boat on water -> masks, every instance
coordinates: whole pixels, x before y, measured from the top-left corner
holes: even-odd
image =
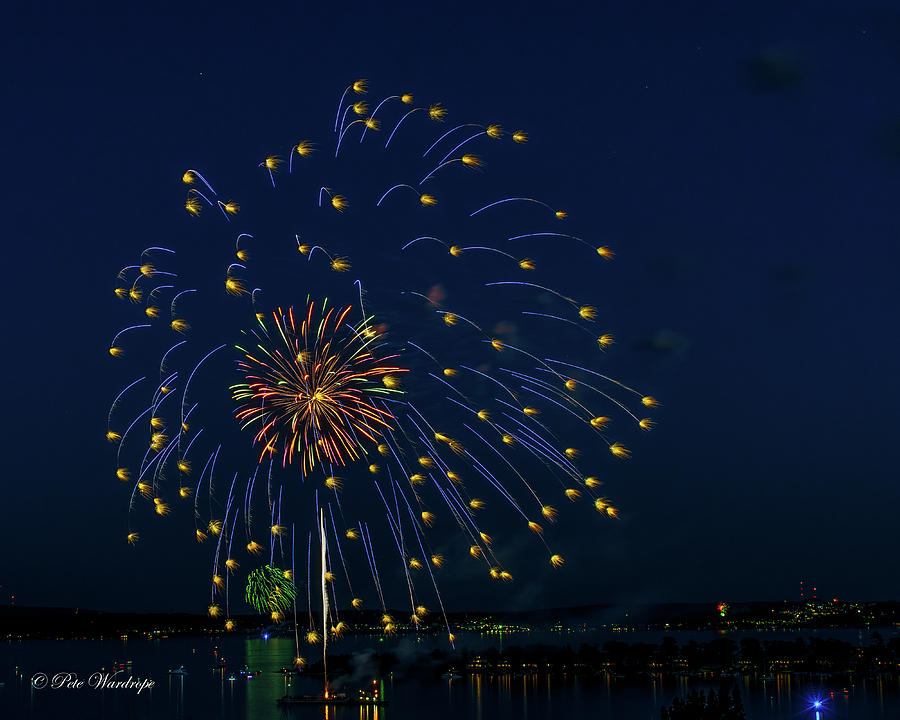
[[[170,675],[185,676],[189,674],[184,668],[184,666],[180,666],[180,667],[174,670],[169,670],[168,674]]]
[[[285,695],[276,701],[278,705],[333,705],[356,706],[383,706],[389,704],[386,699],[363,694],[352,696],[340,693],[326,695]]]

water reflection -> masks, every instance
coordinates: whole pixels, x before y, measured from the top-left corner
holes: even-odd
[[[185,675],[176,675],[168,674],[168,695],[170,708],[173,708],[173,717],[177,720],[183,719],[185,714],[184,707],[184,685]]]
[[[226,720],[400,720],[415,719],[548,720],[559,717],[605,720],[622,717],[659,717],[659,708],[694,690],[718,689],[719,679],[709,674],[653,675],[629,678],[603,673],[589,675],[558,672],[549,675],[545,666],[513,666],[494,673],[486,669],[441,679],[422,673],[421,655],[409,654],[394,676],[386,675],[378,693],[391,703],[387,706],[277,706],[280,696],[322,693],[322,678],[311,673],[283,674],[281,668],[290,668],[295,651],[292,638],[171,638],[158,643],[133,638],[126,646],[119,641],[0,643],[0,681],[7,684],[0,692],[3,716],[37,719],[87,716],[104,720],[132,717],[154,720],[200,717]],[[870,720],[886,718],[900,705],[900,678],[832,678],[780,673],[770,677],[745,675],[731,678],[740,691],[748,716],[758,720],[786,720],[804,716],[811,696],[823,697],[830,712],[822,716]],[[31,687],[30,676],[43,668],[47,657],[61,658],[84,676],[91,670],[125,664],[127,674],[156,680],[153,692],[137,696],[116,691],[89,693],[38,691]],[[372,681],[371,646],[368,655],[362,649],[350,677],[335,677],[336,688],[349,693]],[[403,656],[402,645],[376,646]],[[169,671],[184,664],[187,675],[168,675]],[[226,668],[218,667],[220,651],[227,659]]]

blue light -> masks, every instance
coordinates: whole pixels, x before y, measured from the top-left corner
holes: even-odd
[[[265,633],[263,635],[263,639],[267,640],[269,636],[267,635],[269,634]]]
[[[808,705],[807,708],[810,712],[814,711],[816,720],[821,719],[820,710],[826,710],[826,699],[822,697],[822,695],[817,693],[807,696]]]

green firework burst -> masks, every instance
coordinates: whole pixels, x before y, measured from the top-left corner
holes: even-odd
[[[261,613],[284,612],[292,603],[295,597],[296,591],[289,571],[267,565],[262,567],[255,569],[248,575],[245,596],[246,601],[256,610]]]

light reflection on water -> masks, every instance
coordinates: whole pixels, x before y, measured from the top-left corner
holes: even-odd
[[[403,669],[425,662],[415,643],[401,640],[379,644],[374,650],[394,652],[402,662],[399,671],[383,679],[383,693],[391,702],[385,707],[276,706],[276,699],[286,694],[319,694],[322,689],[322,678],[279,674],[295,655],[293,639],[212,638],[133,639],[127,643],[112,640],[42,641],[0,644],[0,681],[7,683],[0,691],[0,717],[48,720],[77,717],[195,720],[405,720],[412,718],[431,720],[484,720],[573,718],[636,718],[659,719],[659,707],[694,689],[716,688],[718,683],[684,676],[631,680],[604,675],[589,677],[511,673],[500,675],[470,675],[456,680],[409,679]],[[806,717],[807,700],[815,690],[825,697],[829,711],[824,717],[869,720],[900,717],[900,678],[858,680],[844,692],[845,679],[822,683],[783,673],[767,683],[751,677],[735,678],[749,717],[755,720],[783,720]],[[154,679],[157,687],[138,696],[126,690],[34,690],[28,681],[35,672],[73,671],[84,679],[96,670],[129,660],[128,673]],[[334,679],[338,689],[351,693],[372,681],[374,669],[362,643],[342,646],[336,652],[357,652],[354,677]],[[214,647],[229,662],[226,671],[212,670]],[[237,674],[244,666],[263,672],[249,680]],[[168,675],[169,670],[184,665],[187,676]]]

